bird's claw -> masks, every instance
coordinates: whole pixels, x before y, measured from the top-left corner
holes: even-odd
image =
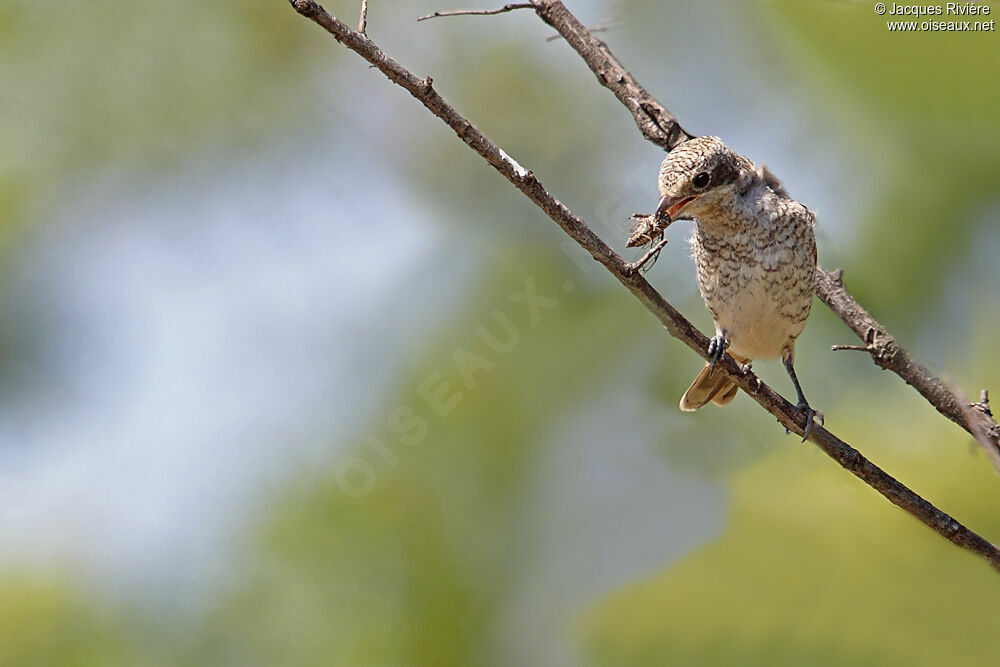
[[[813,430],[817,421],[821,425],[825,424],[823,412],[812,409],[807,403],[800,403],[796,405],[796,409],[800,411],[805,411],[806,423],[803,433],[802,443],[806,441]],[[785,427],[785,435],[792,433],[789,429]]]
[[[808,403],[798,403],[796,407],[801,412],[805,412],[805,429],[804,427],[802,442],[807,441],[814,427],[814,419],[818,413],[810,407]],[[820,420],[822,423],[822,415],[820,415]]]
[[[713,375],[715,366],[724,356],[729,345],[729,341],[723,333],[718,333],[710,340],[707,351],[710,363],[709,379]]]
[[[814,409],[807,403],[800,403],[796,406],[799,411],[805,411],[805,425],[802,442],[807,440],[812,432],[816,423],[822,426],[825,418],[822,412]]]

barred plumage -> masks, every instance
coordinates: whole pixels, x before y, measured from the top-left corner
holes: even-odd
[[[716,333],[711,350],[716,361],[727,350],[739,361],[747,364],[752,360],[782,358],[796,388],[800,407],[813,417],[793,371],[794,343],[804,328],[812,300],[816,262],[815,216],[806,206],[790,198],[778,179],[763,166],[758,167],[750,160],[734,153],[717,137],[700,137],[681,144],[666,156],[659,173],[660,202],[656,217],[693,219],[696,223],[691,242],[700,292],[715,322]],[[737,394],[734,382],[713,371],[713,361],[704,368],[681,400],[682,410],[696,410],[711,401],[723,406]]]

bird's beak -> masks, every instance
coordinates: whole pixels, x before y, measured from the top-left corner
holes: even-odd
[[[660,200],[654,214],[654,220],[659,221],[665,218],[668,224],[676,220],[681,211],[685,207],[692,201],[697,199],[697,195],[684,197],[672,197],[668,195],[664,195]]]

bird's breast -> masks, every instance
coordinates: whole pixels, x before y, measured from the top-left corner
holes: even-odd
[[[731,352],[742,357],[754,359],[778,358],[786,347],[792,344],[804,327],[811,303],[816,246],[807,243],[795,245],[780,238],[755,237],[737,233],[726,239],[707,239],[696,234],[692,240],[700,290],[717,326],[729,335]]]

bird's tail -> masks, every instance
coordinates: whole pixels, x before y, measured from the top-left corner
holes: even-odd
[[[680,410],[685,411],[694,411],[711,402],[719,406],[723,406],[731,402],[739,390],[734,380],[722,372],[717,372],[710,375],[711,367],[707,362],[682,397],[680,401]],[[744,364],[746,360],[736,359]]]

